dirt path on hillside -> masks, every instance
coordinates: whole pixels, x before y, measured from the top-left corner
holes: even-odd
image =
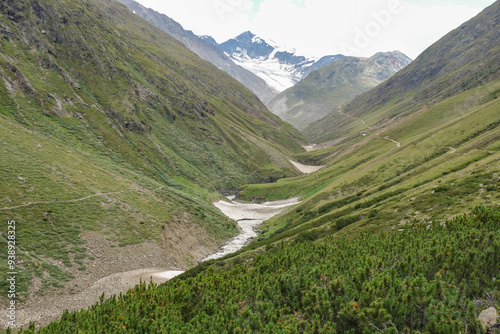
[[[363,125],[364,125],[366,129],[370,129],[370,128],[365,122],[363,119],[350,115],[346,114],[342,111],[342,107],[339,107],[338,112],[343,115],[353,119],[361,121]]]
[[[450,147],[446,147],[448,150],[449,148],[449,150],[448,154],[454,154],[457,150],[456,148]]]
[[[98,196],[103,196],[122,193],[127,192],[132,190],[128,190],[126,191],[121,191],[105,193],[97,193],[80,198],[70,200],[56,201],[53,200],[49,201],[41,201],[24,203],[20,205],[10,207],[6,207],[0,208],[0,211],[5,210],[10,210],[28,206],[40,204],[45,204],[62,203],[60,204],[68,203],[72,203],[86,200],[87,199]]]
[[[85,201],[87,199],[94,197],[101,196],[105,196],[122,193],[135,191],[142,192],[146,192],[151,195],[155,192],[164,187],[162,186],[158,187],[153,190],[145,189],[141,189],[137,184],[136,186],[137,189],[132,189],[105,193],[99,192],[84,197],[68,200],[47,200],[43,201],[29,202],[14,206],[10,207],[6,207],[0,208],[0,211],[6,210],[10,210],[33,205],[42,204],[52,204],[57,203],[55,204],[73,203],[81,201]]]
[[[392,138],[388,136],[387,136],[383,137],[383,138],[396,144],[396,145],[399,149],[401,147],[401,143]]]

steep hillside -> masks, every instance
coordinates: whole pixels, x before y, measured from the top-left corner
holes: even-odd
[[[275,114],[300,129],[325,116],[369,89],[374,87],[408,65],[412,60],[400,52],[379,53],[369,58],[345,57],[313,72],[294,86],[282,92],[268,104],[268,108]]]
[[[443,101],[415,117],[362,139],[339,144],[332,147],[311,152],[295,157],[300,161],[327,165],[315,174],[284,180],[268,185],[254,185],[246,186],[242,196],[246,198],[273,200],[297,196],[303,197],[303,201],[296,209],[265,222],[261,241],[280,240],[311,229],[317,230],[321,234],[339,230],[341,234],[356,235],[363,231],[375,233],[401,229],[413,221],[429,224],[442,223],[476,205],[500,205],[499,177],[500,141],[500,121],[497,114],[500,109],[500,80],[488,84]]]
[[[500,36],[498,32],[500,23],[500,2],[497,1],[481,13],[448,34],[425,51],[407,67],[385,82],[354,100],[339,112],[335,111],[304,129],[303,133],[310,141],[319,142],[338,139],[353,136],[359,136],[363,133],[376,131],[376,130],[451,97],[478,86],[486,84],[500,77],[498,62],[500,55]],[[361,120],[367,125],[362,125]]]
[[[157,27],[183,43],[188,48],[202,58],[210,62],[236,79],[260,98],[263,103],[267,103],[279,93],[272,88],[261,78],[249,71],[236,64],[222,51],[218,47],[217,43],[212,39],[203,38],[196,35],[190,31],[186,31],[180,24],[167,16],[145,7],[133,0],[117,0],[124,4],[137,15],[145,19]]]
[[[0,2],[0,139],[2,143],[2,158],[0,162],[0,220],[16,220],[18,287],[19,296],[48,293],[57,288],[71,293],[90,285],[92,281],[111,273],[144,268],[190,267],[238,231],[236,226],[211,205],[210,200],[218,196],[217,191],[231,190],[248,182],[272,181],[280,177],[298,175],[287,156],[302,151],[297,139],[301,138],[292,127],[270,113],[253,93],[211,64],[201,59],[179,42],[131,12],[123,5],[110,0],[9,0]],[[6,251],[0,255],[1,289],[5,287],[7,268]],[[2,228],[2,249],[6,249],[6,229]]]

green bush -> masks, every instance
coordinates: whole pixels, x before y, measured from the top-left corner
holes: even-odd
[[[316,230],[309,230],[311,231],[306,231],[301,233],[295,238],[295,242],[299,243],[297,242],[313,241],[317,240],[319,236],[319,232]]]

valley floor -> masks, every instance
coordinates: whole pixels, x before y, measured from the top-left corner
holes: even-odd
[[[240,229],[240,234],[222,246],[220,250],[203,259],[203,261],[220,258],[226,255],[236,252],[248,244],[254,238],[258,235],[255,229],[266,220],[282,212],[292,206],[299,203],[298,198],[293,198],[288,200],[269,202],[258,204],[248,203],[233,201],[229,202],[225,201],[219,201],[213,204],[222,211],[227,216],[232,219],[236,220]]]
[[[61,292],[52,295],[34,296],[17,310],[17,325],[26,326],[33,321],[37,327],[59,320],[64,310],[75,311],[88,308],[99,301],[101,295],[105,293],[105,299],[113,295],[123,294],[141,282],[153,282],[157,284],[161,284],[178,275],[182,274],[184,270],[172,269],[148,268],[110,274],[101,278],[96,274],[95,278],[77,279],[72,282],[73,291]],[[213,204],[230,218],[238,221],[240,233],[224,245],[216,252],[206,257],[202,261],[219,258],[239,250],[250,242],[257,234],[255,230],[262,222],[278,214],[299,202],[297,198],[288,200],[256,204],[231,201],[219,201]],[[7,313],[2,309],[3,315],[0,319],[0,326],[7,327]],[[116,261],[104,261],[108,266]],[[144,251],[136,250],[138,254],[143,255]]]
[[[104,293],[106,298],[116,294],[126,293],[130,289],[141,282],[148,282],[152,281],[157,284],[163,283],[184,272],[179,270],[141,269],[127,272],[113,274],[102,278],[89,287],[78,293],[74,294],[57,294],[47,297],[48,296],[37,297],[23,305],[21,309],[17,310],[17,322],[19,326],[26,326],[31,322],[35,322],[37,326],[45,325],[53,321],[58,321],[65,310],[74,311],[87,308],[99,301],[99,297]],[[2,317],[2,326],[7,326],[6,320],[8,319],[6,315]]]

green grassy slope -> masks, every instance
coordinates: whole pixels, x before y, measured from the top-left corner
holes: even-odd
[[[113,1],[8,0],[0,3],[0,136],[2,148],[0,164],[0,221],[16,220],[20,277],[19,290],[25,294],[32,279],[41,280],[40,293],[51,287],[57,287],[92,264],[105,265],[87,256],[85,233],[93,230],[117,246],[136,244],[149,240],[157,244],[167,255],[172,245],[166,245],[172,221],[177,223],[178,233],[187,233],[194,226],[200,226],[199,246],[207,251],[238,231],[236,227],[211,205],[210,200],[218,196],[215,190],[230,190],[248,182],[267,181],[298,174],[287,161],[287,155],[300,152],[299,135],[293,128],[272,115],[252,93],[230,77],[196,56],[180,43],[133,14],[124,6]],[[180,261],[185,265],[196,264],[197,256],[188,248]],[[6,271],[6,251],[0,255],[2,276]],[[121,270],[128,270],[125,259]],[[7,242],[1,237],[2,250]]]
[[[309,126],[302,131],[307,138],[314,142],[358,137],[364,133],[373,133],[382,128],[429,107],[441,101],[476,87],[486,84],[499,78],[500,72],[498,65],[498,60],[500,56],[500,38],[497,30],[500,25],[500,2],[497,1],[474,18],[452,31],[426,50],[407,67],[377,87],[363,94],[344,107],[340,113],[336,111]]]
[[[500,80],[439,103],[420,115],[380,133],[369,136],[362,141],[349,145],[341,145],[327,150],[329,164],[315,174],[278,181],[271,185],[246,185],[241,195],[248,199],[280,199],[290,196],[301,196],[304,200],[296,209],[268,221],[263,225],[264,232],[260,240],[279,240],[315,227],[322,233],[343,229],[343,233],[356,234],[362,231],[377,231],[404,228],[405,224],[414,220],[429,222],[442,221],[478,204],[500,204],[498,177],[500,153],[500,120],[498,116],[500,101],[496,96],[500,88]],[[474,106],[467,104],[471,97],[479,98]]]
[[[65,315],[61,321],[40,329],[39,333],[70,332],[147,332],[170,333],[200,332],[219,333],[249,332],[280,333],[485,333],[476,318],[480,311],[491,306],[499,308],[500,286],[499,258],[500,156],[500,78],[484,77],[482,67],[466,75],[468,63],[441,76],[448,78],[457,73],[463,73],[462,81],[470,84],[451,95],[436,89],[430,99],[422,102],[422,107],[393,123],[322,150],[298,155],[301,161],[327,162],[327,166],[314,174],[291,178],[274,183],[244,186],[241,196],[247,199],[278,199],[301,196],[301,203],[264,224],[259,238],[244,249],[221,260],[205,262],[161,287],[139,286],[124,296],[104,300],[90,309]],[[497,15],[498,2],[476,18],[475,40],[481,44],[492,35],[479,28],[488,26]],[[442,51],[438,43],[431,48],[450,62],[455,62],[449,47],[460,43],[445,39]],[[379,105],[377,110],[406,112],[405,104],[396,104],[393,99]],[[428,88],[425,83],[398,97],[403,101]],[[428,64],[430,68],[444,60],[436,58]],[[423,62],[417,72],[427,73],[428,69]],[[497,50],[498,44],[488,44],[491,50]],[[490,74],[498,71],[490,62]],[[373,111],[372,116],[376,124],[377,113]],[[444,90],[455,85],[453,80]],[[474,42],[466,44],[474,50]]]

